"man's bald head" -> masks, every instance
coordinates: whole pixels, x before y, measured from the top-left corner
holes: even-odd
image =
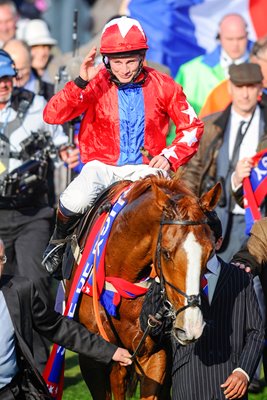
[[[232,60],[235,60],[241,57],[245,54],[247,47],[248,38],[247,29],[247,23],[241,15],[237,14],[228,14],[223,17],[219,25],[219,34],[218,36],[220,40],[222,46],[225,51]]]
[[[5,43],[3,48],[12,58],[15,64],[18,74],[15,80],[15,85],[21,87],[25,85],[30,78],[31,70],[31,54],[30,49],[26,43],[20,40],[12,39]]]

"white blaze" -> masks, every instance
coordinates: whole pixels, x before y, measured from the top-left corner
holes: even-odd
[[[183,245],[185,251],[187,255],[188,264],[187,268],[186,285],[185,291],[187,295],[198,295],[200,288],[200,282],[201,262],[202,248],[195,238],[194,234],[190,232],[187,237]],[[202,314],[199,307],[190,307],[185,310],[184,321],[184,329],[188,340],[199,337],[202,333],[204,325]],[[187,304],[187,301],[184,302]]]

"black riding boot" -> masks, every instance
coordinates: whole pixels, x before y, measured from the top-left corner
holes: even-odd
[[[62,276],[57,272],[62,263],[62,260],[66,245],[66,237],[72,234],[82,214],[75,214],[68,216],[64,215],[59,207],[57,212],[55,229],[47,247],[43,255],[42,264],[51,275],[58,276]]]

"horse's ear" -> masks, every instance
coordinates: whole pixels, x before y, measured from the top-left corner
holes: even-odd
[[[216,206],[220,198],[222,190],[222,187],[220,182],[217,182],[210,190],[202,195],[200,199],[200,205],[204,212],[205,211],[209,211],[213,210]]]
[[[164,191],[160,189],[158,185],[152,184],[152,189],[155,194],[157,204],[158,203],[160,207],[161,208],[162,208],[166,205],[170,198]]]

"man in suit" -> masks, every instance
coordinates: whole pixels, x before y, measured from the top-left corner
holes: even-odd
[[[253,276],[258,276],[260,280],[264,297],[265,307],[265,321],[267,321],[267,218],[265,217],[260,220],[255,221],[250,232],[250,236],[247,242],[233,257],[233,261],[246,270],[246,272],[252,272]],[[265,345],[263,353],[263,367],[264,371],[265,381],[267,381],[267,348]],[[267,337],[267,333],[266,324],[265,325],[265,337]]]
[[[3,271],[6,260],[3,242],[0,238],[0,343],[0,400],[35,398],[52,398],[42,378],[35,365],[32,346],[33,340],[33,329],[50,340],[67,348],[103,363],[108,364],[111,360],[118,361],[125,366],[131,364],[130,353],[125,349],[119,348],[107,342],[99,336],[88,331],[84,326],[49,309],[38,293],[33,283],[25,278],[4,275]]]
[[[204,119],[204,133],[197,153],[185,167],[184,176],[192,190],[200,195],[204,192],[218,180],[222,182],[224,194],[216,210],[222,222],[224,239],[220,254],[228,263],[233,256],[247,239],[245,232],[244,210],[236,204],[231,193],[231,186],[235,191],[235,184],[232,176],[238,160],[252,156],[258,151],[267,147],[266,125],[267,121],[267,108],[257,100],[261,94],[263,77],[259,64],[249,63],[244,63],[239,65],[231,65],[229,69],[230,78],[229,83],[229,88],[232,98],[232,102],[223,112],[210,115]]]
[[[208,283],[208,293],[201,292],[201,307],[206,325],[202,335],[198,341],[186,346],[182,346],[172,339],[173,355],[172,380],[172,400],[194,400],[198,398],[202,400],[247,399],[247,393],[248,385],[254,374],[262,352],[264,341],[264,331],[258,305],[250,275],[230,264],[226,263],[215,255],[208,262],[205,276]],[[211,213],[209,217],[211,229],[214,233],[217,251],[222,241],[222,230],[220,221],[215,213]]]

